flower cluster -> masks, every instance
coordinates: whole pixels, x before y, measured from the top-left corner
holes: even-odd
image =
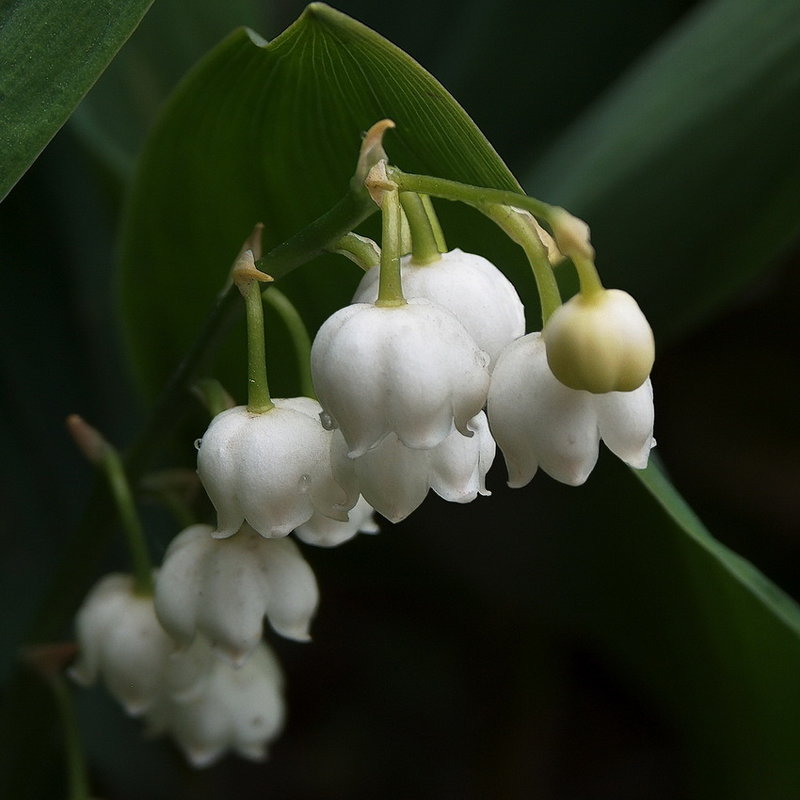
[[[467,503],[487,494],[486,478],[499,446],[506,460],[510,487],[523,487],[540,468],[558,481],[573,485],[584,483],[597,462],[600,441],[631,467],[645,468],[653,443],[653,396],[649,377],[654,352],[651,328],[631,296],[599,285],[586,225],[562,211],[552,217],[553,239],[527,214],[507,206],[483,209],[529,251],[542,298],[544,330],[525,335],[525,309],[512,283],[484,257],[457,250],[442,252],[428,211],[414,219],[411,254],[400,253],[400,197],[381,160],[370,169],[366,182],[385,215],[381,264],[366,271],[351,301],[322,324],[305,361],[317,397],[270,398],[264,363],[261,283],[270,279],[256,268],[253,250],[242,250],[232,275],[248,307],[249,403],[216,413],[198,446],[197,473],[217,513],[217,525],[194,524],[174,538],[156,575],[153,595],[126,575],[108,575],[89,594],[76,619],[81,656],[72,673],[82,684],[101,679],[132,715],[144,716],[152,732],[172,734],[193,764],[203,767],[230,749],[247,758],[261,758],[283,724],[282,676],[263,639],[265,619],[277,634],[305,642],[319,599],[317,580],[290,533],[304,543],[328,548],[377,530],[372,511],[398,523],[418,508],[431,490],[448,502]],[[572,258],[581,275],[581,292],[562,306],[546,253]],[[408,200],[409,220],[425,203]]]
[[[192,764],[199,767],[210,765],[229,749],[251,760],[264,760],[268,744],[280,733],[285,713],[282,691],[283,679],[276,659],[264,643],[253,643],[254,654],[240,667],[217,656],[210,641],[203,636],[196,636],[190,645],[181,648],[164,627],[157,614],[152,596],[136,593],[132,576],[124,574],[111,574],[102,579],[89,593],[77,615],[76,625],[80,656],[69,672],[78,683],[88,686],[100,679],[131,716],[144,718],[150,733],[170,733]]]

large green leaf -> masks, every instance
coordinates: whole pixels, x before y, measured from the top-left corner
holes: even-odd
[[[380,117],[392,117],[398,126],[385,142],[393,161],[403,169],[513,190],[517,183],[477,129],[443,89],[412,60],[371,31],[323,5],[315,4],[287,31],[268,45],[246,30],[233,34],[202,62],[173,96],[145,151],[135,185],[123,246],[121,288],[127,337],[141,383],[152,393],[174,368],[223,284],[230,262],[255,221],[266,222],[266,247],[280,243],[333,204],[344,192],[354,164],[359,134]],[[800,718],[800,697],[795,676],[800,674],[800,617],[797,606],[751,567],[710,537],[654,466],[638,480],[617,465],[604,468],[577,501],[563,489],[564,514],[554,518],[565,532],[558,550],[546,560],[555,572],[540,584],[552,609],[596,641],[598,647],[662,701],[680,729],[709,797],[741,787],[740,796],[782,798],[798,778],[795,756],[800,738],[791,721]],[[312,326],[346,298],[358,272],[327,258],[280,281],[299,304]],[[443,207],[450,244],[477,249],[503,261],[521,285],[529,282],[511,246],[475,216]],[[613,526],[613,538],[592,537],[593,528]],[[269,368],[291,359],[278,348]],[[748,754],[748,732],[761,738]],[[518,493],[519,513],[531,513]],[[661,284],[672,284],[673,274],[664,271]],[[589,525],[584,514],[587,507],[597,516]],[[241,363],[241,351],[225,357]]]
[[[600,254],[599,266],[610,285],[624,286],[638,297],[662,341],[682,333],[744,288],[800,232],[800,5],[794,0],[774,0],[765,4],[744,0],[715,0],[702,5],[590,110],[538,162],[523,182],[531,192],[545,195],[591,221],[594,240]]]
[[[9,0],[0,10],[0,200],[4,197],[61,126],[140,21],[152,0],[32,0]]]
[[[197,326],[225,282],[227,271],[242,241],[257,220],[266,223],[265,247],[279,243],[321,214],[345,193],[356,161],[361,134],[375,122],[389,116],[398,124],[386,141],[394,161],[408,169],[505,189],[517,188],[516,182],[471,120],[442,87],[406,55],[368,29],[321,4],[314,4],[285,32],[268,45],[252,32],[240,29],[213,51],[179,88],[162,117],[144,153],[135,186],[123,246],[122,277],[123,318],[136,370],[149,389],[160,387],[186,351]],[[286,291],[301,294],[312,324],[318,324],[337,302],[344,303],[353,285],[356,269],[334,278],[317,269],[311,278],[294,275]],[[324,290],[306,291],[311,281],[324,282]]]

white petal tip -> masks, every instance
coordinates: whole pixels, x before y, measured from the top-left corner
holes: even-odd
[[[222,751],[216,748],[211,749],[193,748],[187,748],[185,751],[186,758],[192,766],[199,769],[209,767],[218,760],[222,753]]]
[[[151,704],[138,699],[136,700],[121,700],[125,712],[130,716],[135,718],[141,716],[146,712],[150,705]]]
[[[91,686],[95,681],[95,676],[88,673],[88,671],[78,666],[72,666],[66,671],[69,678],[79,685],[85,688]]]
[[[242,757],[253,762],[265,762],[268,758],[269,754],[265,746],[251,746],[249,747],[239,747],[236,752]]]
[[[307,626],[282,626],[280,627],[273,625],[274,630],[283,637],[295,641],[303,643],[307,643],[312,641],[309,631]]]

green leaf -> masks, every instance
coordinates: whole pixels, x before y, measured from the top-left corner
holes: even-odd
[[[398,128],[386,137],[392,159],[409,171],[430,172],[496,188],[517,189],[518,185],[472,121],[439,84],[406,55],[367,28],[321,4],[314,4],[285,32],[268,45],[245,29],[232,34],[195,69],[173,96],[145,150],[135,185],[123,242],[121,285],[125,328],[136,371],[150,392],[160,387],[187,350],[199,321],[204,318],[223,285],[238,249],[256,222],[265,222],[265,248],[279,244],[329,208],[346,192],[363,132],[381,118],[393,118]],[[302,304],[312,328],[349,296],[359,273],[340,259],[324,261],[281,284],[283,289]]]
[[[58,0],[19,0],[5,3],[0,12],[0,159],[0,200],[6,195],[68,117],[143,17],[152,0]]]
[[[730,299],[767,266],[800,231],[800,148],[796,145],[800,111],[800,5],[794,0],[775,0],[766,6],[746,0],[716,0],[703,4],[574,125],[525,177],[524,184],[531,192],[561,204],[590,221],[599,256],[598,266],[608,285],[623,286],[639,299],[662,342],[680,334]]]

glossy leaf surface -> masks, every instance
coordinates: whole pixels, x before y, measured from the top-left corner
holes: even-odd
[[[58,0],[11,0],[0,7],[0,200],[4,197],[70,115],[80,100],[97,79],[142,18],[152,0]]]

